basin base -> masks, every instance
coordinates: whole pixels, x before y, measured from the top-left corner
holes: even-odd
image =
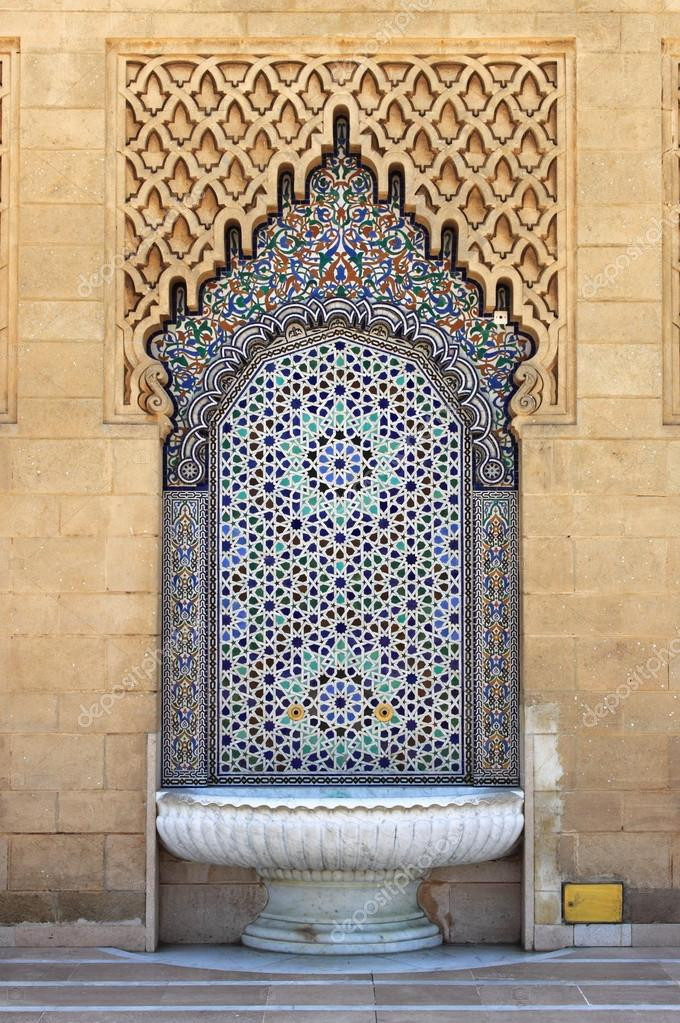
[[[241,943],[256,949],[281,952],[334,955],[390,953],[428,948],[441,944],[443,938],[436,925],[429,921],[418,904],[417,891],[420,879],[405,879],[405,872],[384,873],[380,879],[361,879],[348,873],[344,878],[338,870],[333,880],[263,878],[267,886],[269,898],[266,908],[244,931]]]

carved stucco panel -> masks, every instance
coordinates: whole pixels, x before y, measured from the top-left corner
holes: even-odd
[[[513,401],[513,414],[550,421],[571,416],[573,405],[572,268],[569,263],[571,202],[570,126],[571,62],[567,47],[524,48],[524,53],[478,50],[436,54],[402,41],[404,51],[367,57],[313,55],[291,45],[287,53],[255,55],[213,47],[208,52],[142,51],[129,42],[112,50],[113,100],[111,239],[116,270],[109,298],[116,333],[109,365],[109,415],[133,420],[141,413],[156,414],[165,425],[172,408],[164,368],[147,353],[147,340],[170,312],[172,286],[183,281],[190,307],[198,303],[200,286],[225,259],[225,228],[239,225],[245,252],[249,255],[253,229],[276,205],[279,172],[291,168],[298,197],[304,196],[306,176],[332,142],[333,117],[340,109],[349,115],[352,141],[376,176],[380,198],[387,197],[390,173],[400,167],[405,177],[407,207],[428,227],[435,254],[445,225],[455,223],[458,236],[457,262],[483,286],[488,309],[494,307],[497,282],[512,283],[512,315],[535,340],[537,352],[519,370],[521,385]]]

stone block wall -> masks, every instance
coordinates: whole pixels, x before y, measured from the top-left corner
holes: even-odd
[[[339,36],[396,44],[406,35],[471,53],[514,41],[575,40],[575,179],[570,181],[577,215],[562,257],[575,263],[576,421],[522,425],[523,649],[527,786],[534,820],[526,859],[527,941],[547,948],[581,939],[561,922],[561,881],[621,879],[626,883],[625,941],[663,944],[680,937],[680,854],[677,786],[680,775],[680,661],[670,655],[680,630],[680,431],[664,422],[664,322],[676,315],[660,227],[665,210],[662,139],[677,148],[670,124],[677,88],[661,41],[680,38],[680,6],[671,0],[466,0],[290,1],[122,0],[114,6],[38,0],[27,11],[2,3],[0,53],[12,55],[13,75],[3,74],[0,97],[10,108],[0,146],[0,172],[13,213],[0,221],[6,265],[0,296],[16,356],[7,391],[17,396],[17,418],[0,427],[0,565],[5,703],[1,727],[0,941],[21,944],[107,944],[140,949],[145,943],[145,855],[146,735],[158,728],[156,676],[160,451],[156,425],[105,421],[104,390],[113,313],[105,301],[107,262],[107,39],[269,39],[278,46],[312,31],[317,40]],[[235,940],[238,921],[256,913],[262,894],[253,877],[178,865],[161,858],[160,934],[170,940]],[[514,860],[477,870],[438,873],[423,889],[423,904],[442,922],[449,940],[512,940],[519,935],[520,865]],[[218,893],[233,907],[232,927],[210,915],[202,932],[187,910],[210,904]],[[672,88],[663,99],[664,66]]]

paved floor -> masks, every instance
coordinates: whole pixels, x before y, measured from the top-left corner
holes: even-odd
[[[618,1023],[680,1021],[680,949],[581,949],[544,956],[529,956],[500,950],[497,959],[485,949],[485,965],[472,966],[449,948],[451,969],[440,952],[436,968],[410,971],[406,959],[402,970],[365,972],[365,964],[356,959],[353,973],[322,973],[323,964],[311,964],[305,973],[255,972],[251,953],[245,970],[210,969],[161,961],[165,957],[124,954],[113,950],[0,949],[0,1023],[204,1023],[490,1023],[530,1021],[534,1023]]]

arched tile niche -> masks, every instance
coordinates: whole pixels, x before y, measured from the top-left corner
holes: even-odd
[[[376,783],[517,784],[519,775],[518,564],[517,452],[509,412],[523,362],[534,355],[532,340],[508,319],[511,286],[499,283],[493,314],[485,313],[484,295],[456,264],[456,231],[445,227],[434,259],[427,230],[404,208],[403,179],[394,171],[387,199],[379,200],[373,174],[351,147],[346,116],[336,118],[333,147],[308,175],[304,199],[294,198],[292,174],[281,171],[278,210],[257,228],[247,258],[237,228],[228,231],[226,266],[202,287],[197,312],[178,288],[172,320],[151,340],[150,355],[166,370],[173,411],[164,447],[162,781],[164,787],[245,782],[273,784]]]

